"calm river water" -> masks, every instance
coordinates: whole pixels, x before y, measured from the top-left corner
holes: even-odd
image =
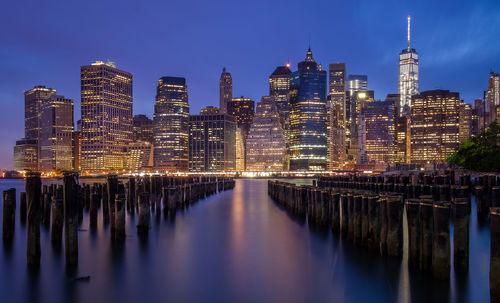
[[[328,230],[317,230],[290,217],[267,196],[267,180],[240,179],[233,190],[223,192],[203,200],[176,215],[175,219],[152,216],[152,225],[147,242],[140,241],[136,233],[137,216],[126,216],[127,236],[123,246],[112,245],[109,226],[103,226],[100,212],[98,230],[92,234],[88,228],[88,218],[86,213],[79,233],[79,265],[76,273],[67,273],[65,267],[64,252],[52,247],[47,229],[41,226],[41,265],[38,271],[29,271],[26,265],[26,226],[19,223],[19,205],[16,210],[16,227],[13,248],[7,249],[1,242],[0,257],[0,302],[261,302],[489,302],[489,224],[478,224],[474,200],[470,223],[470,268],[467,274],[457,274],[452,270],[450,282],[433,281],[429,274],[409,271],[406,264],[406,251],[402,261],[381,257],[334,237]],[[18,196],[24,189],[24,180],[1,180],[0,190],[16,187]],[[76,276],[91,276],[90,280],[75,282],[71,279]]]

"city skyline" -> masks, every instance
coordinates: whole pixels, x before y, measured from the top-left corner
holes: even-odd
[[[453,13],[447,11],[436,21],[425,23],[425,14],[436,15],[442,3],[427,12],[425,3],[417,9],[404,5],[396,6],[384,25],[378,24],[376,14],[381,12],[383,4],[379,8],[364,2],[361,6],[334,4],[315,4],[314,8],[336,7],[347,14],[343,18],[348,19],[344,31],[335,35],[325,35],[326,23],[301,29],[295,37],[287,35],[285,41],[270,41],[269,48],[264,47],[261,53],[246,43],[238,45],[242,38],[233,38],[224,43],[226,50],[222,53],[216,43],[211,43],[208,50],[201,51],[200,59],[193,50],[185,51],[187,46],[174,47],[167,51],[174,57],[155,60],[149,58],[151,54],[143,47],[149,43],[145,40],[138,57],[123,47],[126,39],[119,33],[109,41],[99,35],[95,38],[103,44],[97,47],[84,47],[73,55],[66,54],[48,55],[43,46],[57,38],[67,38],[68,30],[81,28],[75,23],[70,23],[67,29],[58,28],[49,40],[36,43],[22,39],[28,33],[54,28],[53,24],[42,21],[38,29],[20,25],[9,17],[3,20],[18,26],[6,33],[5,55],[0,64],[5,67],[0,70],[1,87],[0,102],[12,110],[2,116],[2,136],[7,143],[0,150],[1,157],[0,168],[12,168],[13,162],[12,146],[22,136],[22,91],[32,89],[36,84],[55,88],[61,94],[75,101],[75,123],[80,116],[79,67],[107,57],[116,62],[120,68],[134,74],[134,114],[146,114],[152,118],[156,79],[166,74],[185,77],[189,87],[190,105],[194,114],[207,105],[217,105],[219,96],[218,80],[221,68],[225,66],[233,77],[233,96],[245,95],[254,101],[267,94],[268,76],[278,66],[290,62],[293,67],[300,61],[309,38],[316,58],[326,71],[331,62],[346,62],[347,74],[367,74],[370,80],[368,90],[375,90],[375,97],[382,100],[387,93],[396,93],[398,76],[397,55],[406,44],[406,18],[408,14],[412,15],[412,43],[418,50],[423,59],[420,63],[420,91],[442,88],[460,92],[461,97],[468,103],[482,96],[482,92],[487,89],[487,74],[491,68],[497,72],[500,61],[492,51],[496,45],[485,45],[495,34],[495,12],[500,10],[500,5],[485,1],[454,8]],[[464,20],[465,33],[454,38],[449,33],[457,27],[452,21],[462,15],[467,16]],[[83,30],[81,37],[68,40],[78,46],[92,41],[87,32]],[[288,13],[287,19],[297,13],[298,3],[292,3],[279,15]],[[254,45],[268,42],[272,38],[263,33],[262,37],[251,36]],[[272,4],[264,18],[271,21],[271,14],[279,11],[278,4]],[[347,34],[351,45],[335,46],[335,38],[346,39]],[[465,77],[456,77],[456,71],[473,66]],[[243,36],[250,28],[240,25],[230,31],[238,31]],[[352,18],[368,15],[361,24],[354,25]],[[229,16],[234,7],[230,5],[222,11]],[[107,24],[104,31],[109,33],[113,26]],[[37,20],[29,8],[25,13]],[[63,5],[59,11],[63,12],[71,8]],[[485,25],[494,30],[481,32]],[[129,13],[120,9],[115,14],[121,13],[125,16]],[[382,46],[376,36],[384,37]],[[182,39],[172,32],[175,41]],[[221,24],[215,24],[208,28],[219,28]],[[183,23],[196,36],[193,28]],[[153,23],[143,25],[150,30]],[[47,64],[55,66],[47,72]],[[248,10],[256,10],[257,6],[250,6]],[[12,5],[11,10],[15,12],[18,8]],[[87,13],[98,14],[82,8]],[[193,14],[202,13],[197,8]],[[470,45],[474,38],[477,45]],[[373,16],[368,14],[373,9]]]

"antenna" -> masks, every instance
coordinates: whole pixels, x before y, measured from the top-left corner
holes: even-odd
[[[410,50],[410,27],[411,17],[412,16],[408,15],[407,20],[408,23],[407,28],[407,36],[408,46],[408,50]]]

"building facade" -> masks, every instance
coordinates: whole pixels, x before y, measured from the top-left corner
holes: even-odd
[[[364,144],[367,156],[370,162],[389,162],[394,160],[394,135],[395,131],[394,118],[394,113],[395,107],[393,101],[376,101],[365,104],[363,116],[365,128]]]
[[[459,105],[459,122],[460,120],[459,127],[459,142],[461,143],[467,140],[469,140],[472,135],[472,108],[471,104],[466,103],[462,101],[461,101]]]
[[[220,103],[219,108],[222,113],[226,113],[227,111],[227,105],[232,99],[232,77],[230,73],[226,72],[226,68],[224,67],[220,77]]]
[[[236,167],[236,121],[235,117],[225,114],[205,112],[199,115],[193,115],[189,117],[189,171],[196,172],[215,172],[234,171]]]
[[[412,97],[411,108],[411,163],[417,164],[436,163],[442,163],[452,154],[456,151],[459,145],[460,115],[460,98],[459,93],[446,90],[433,90],[431,91],[426,91]]]
[[[408,16],[408,43],[407,48],[403,49],[399,56],[399,85],[398,85],[400,97],[400,103],[398,107],[400,115],[403,111],[407,107],[411,107],[411,100],[412,96],[418,94],[419,90],[419,58],[418,54],[415,49],[411,48],[410,41],[410,16]]]
[[[86,172],[103,172],[125,168],[124,160],[127,146],[132,140],[133,136],[132,127],[132,116],[133,98],[132,83],[133,77],[131,73],[118,69],[113,62],[106,62],[99,61],[86,66],[81,66],[81,118],[82,122],[81,143],[81,171]]]
[[[500,73],[490,72],[487,94],[487,104],[488,120],[488,124],[489,124],[500,118]]]
[[[74,107],[73,100],[57,95],[52,95],[49,100],[43,103],[41,109],[41,128],[39,145],[40,155],[39,153],[40,170],[44,172],[63,171],[68,171],[73,170],[74,166],[73,143],[74,121]]]
[[[188,171],[189,119],[189,109],[187,87],[185,79],[177,77],[162,77],[158,81],[154,114],[154,168],[158,170],[171,172],[182,171]]]
[[[291,171],[298,170],[325,170],[327,166],[326,109],[326,72],[314,61],[310,47],[307,52],[305,60],[298,64],[298,70],[291,74],[290,91],[290,144],[289,148],[290,162],[289,166]]]
[[[251,128],[250,129],[246,144],[246,171],[282,171],[284,168],[286,148],[281,125],[279,112],[273,98],[269,96],[264,96],[258,104]]]
[[[137,141],[130,143],[127,147],[127,155],[125,160],[126,162],[127,169],[132,172],[150,172],[153,167],[153,155],[154,157],[153,148],[153,143],[146,141]]]
[[[153,143],[153,136],[154,130],[153,132],[154,127],[153,120],[142,114],[133,116],[133,141],[135,142],[139,141]]]
[[[33,139],[27,139],[23,138],[23,139],[16,141],[16,145],[14,147],[14,170],[19,171],[38,171],[38,141]]]
[[[329,87],[328,91],[330,98],[331,103],[338,108],[338,118],[337,127],[345,127],[346,107],[347,92],[346,71],[345,63],[333,63],[329,65]]]

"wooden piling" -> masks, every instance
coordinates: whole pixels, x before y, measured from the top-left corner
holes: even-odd
[[[51,242],[57,245],[60,245],[62,241],[62,236],[64,220],[64,194],[63,187],[59,186],[54,193],[53,197],[52,210],[51,234]]]
[[[148,193],[141,192],[139,195],[138,199],[139,209],[139,217],[137,227],[137,231],[139,235],[147,235],[149,230],[150,216],[149,197]]]
[[[408,229],[407,227],[408,241],[408,263],[410,267],[418,268],[420,263],[420,247],[421,243],[420,224],[420,199],[406,199],[406,213],[407,221]]]
[[[21,223],[25,223],[26,221],[27,211],[26,192],[21,192],[20,195],[20,219]]]
[[[493,207],[490,211],[491,218],[490,223],[490,239],[491,243],[490,248],[490,282],[489,280],[491,302],[500,302],[500,207]]]
[[[444,201],[434,202],[433,209],[433,218],[434,226],[432,254],[432,261],[433,275],[438,278],[443,279],[449,279],[450,269],[450,232],[449,225],[450,203]]]
[[[41,197],[41,181],[39,172],[29,172],[26,176],[26,194],[28,211],[27,214],[28,223],[27,234],[27,262],[29,266],[38,266],[40,263],[41,252],[40,243],[40,223],[41,215],[40,211]]]
[[[115,199],[118,189],[118,180],[117,175],[111,174],[107,176],[107,182],[108,200],[108,204],[109,218],[110,226],[111,238],[113,238],[115,234]]]
[[[124,202],[125,204],[125,198],[124,194],[121,193],[116,195],[115,200],[115,240],[122,241],[125,239],[125,207]]]
[[[456,271],[460,271],[465,272],[468,270],[469,260],[469,223],[468,198],[456,198],[452,200],[452,213],[454,229],[453,236],[454,248],[454,252],[453,256],[454,260],[454,267]]]
[[[3,224],[2,237],[4,241],[12,241],[14,236],[15,226],[15,219],[16,197],[16,188],[10,188],[10,189],[3,191]]]
[[[63,177],[64,189],[64,214],[65,246],[66,265],[70,267],[76,266],[78,263],[78,208],[77,198],[78,186],[77,188],[78,180],[78,174],[74,172],[66,172]]]

